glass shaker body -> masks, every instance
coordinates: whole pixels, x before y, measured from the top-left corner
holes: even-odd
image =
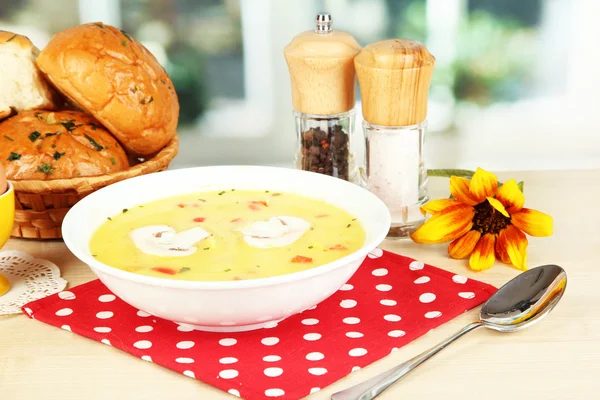
[[[296,126],[297,141],[295,161],[295,168],[335,177],[355,183],[360,182],[356,160],[352,145],[354,128],[355,114],[354,109],[350,111],[333,115],[316,115],[294,111]]]
[[[406,238],[424,223],[425,218],[419,208],[429,200],[428,189],[428,177],[423,158],[423,147],[426,130],[426,121],[411,126],[378,126],[363,120],[363,130],[366,143],[366,168],[365,187],[380,198],[390,210],[392,221],[387,239]]]

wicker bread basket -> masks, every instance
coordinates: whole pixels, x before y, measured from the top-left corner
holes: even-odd
[[[127,179],[138,176],[166,170],[171,162],[177,154],[179,141],[176,135],[168,145],[159,152],[155,157],[133,166],[124,171],[95,177],[83,177],[42,181],[43,180],[23,180],[17,181],[11,180],[15,190],[15,203],[16,209],[14,226],[11,237],[33,239],[62,239],[61,225],[64,217],[72,206],[89,194],[108,185]]]

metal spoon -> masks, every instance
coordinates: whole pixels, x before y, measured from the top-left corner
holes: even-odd
[[[543,265],[529,270],[517,276],[500,288],[481,308],[479,321],[469,324],[451,337],[432,348],[409,360],[373,378],[332,395],[331,400],[370,400],[375,398],[392,385],[424,362],[431,358],[450,344],[467,333],[478,328],[483,327],[502,332],[515,332],[523,329],[537,322],[551,311],[560,300],[566,288],[567,279],[566,272],[560,267],[556,265]]]

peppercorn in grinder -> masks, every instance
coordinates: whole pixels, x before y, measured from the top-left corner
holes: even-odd
[[[390,39],[368,44],[354,60],[362,98],[363,130],[366,142],[366,178],[365,186],[387,205],[392,217],[392,223],[387,238],[400,238],[407,237],[425,222],[420,207],[428,201],[427,174],[423,159],[423,149],[426,126],[428,95],[435,59],[421,43],[404,39]]]
[[[354,58],[362,48],[350,34],[340,31],[335,31],[331,28],[332,20],[330,14],[318,14],[315,20],[316,29],[299,34],[285,47],[284,52],[290,75],[297,140],[295,159],[296,168],[332,176],[356,183],[361,182],[352,147],[352,140],[355,114],[354,110],[356,78],[354,66]]]

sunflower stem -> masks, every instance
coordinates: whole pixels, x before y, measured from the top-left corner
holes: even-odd
[[[472,178],[475,173],[475,171],[463,169],[427,169],[427,175],[433,177],[445,177],[449,178],[453,176],[463,177],[468,179]],[[524,194],[524,183],[525,182],[521,181],[516,184],[521,191]],[[503,182],[499,182],[499,186],[502,186]]]

